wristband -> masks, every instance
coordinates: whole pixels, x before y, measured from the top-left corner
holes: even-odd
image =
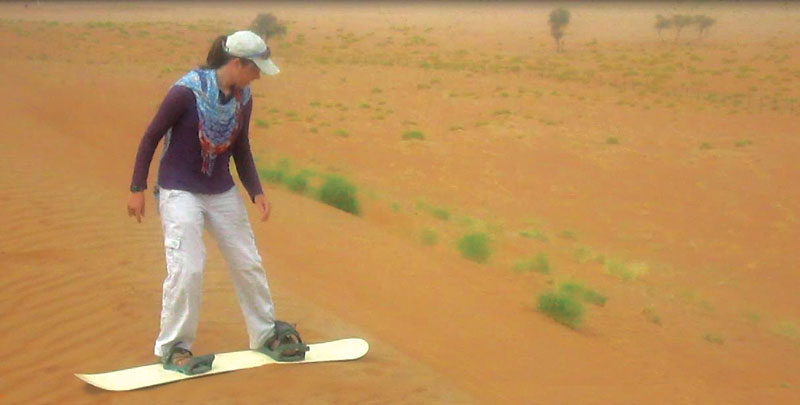
[[[146,187],[137,186],[133,185],[130,186],[130,191],[133,192],[139,192],[144,191]]]

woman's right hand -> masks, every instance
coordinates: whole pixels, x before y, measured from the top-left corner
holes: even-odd
[[[141,219],[145,214],[145,200],[143,191],[139,191],[137,192],[132,192],[129,198],[128,205],[128,213],[130,217],[135,216],[138,222],[141,223]]]

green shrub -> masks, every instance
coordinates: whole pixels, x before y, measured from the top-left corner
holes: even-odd
[[[583,305],[579,301],[569,294],[561,292],[547,292],[540,295],[538,301],[538,310],[556,321],[569,327],[575,329],[581,324],[584,310]]]
[[[483,233],[474,233],[463,236],[458,243],[458,247],[461,253],[462,257],[480,263],[486,263],[491,253],[489,245],[489,238],[487,234]]]
[[[436,218],[445,221],[447,221],[451,218],[448,210],[442,207],[433,206],[424,201],[418,201],[416,205],[416,209],[427,211],[431,215]]]
[[[606,297],[587,287],[580,283],[574,282],[560,284],[559,292],[575,297],[592,304],[600,306],[604,306],[607,299]]]
[[[649,266],[644,263],[627,263],[615,258],[607,258],[604,263],[605,268],[608,273],[621,278],[627,281],[632,281],[648,273],[649,271]]]
[[[281,183],[286,175],[285,171],[279,168],[271,168],[265,169],[263,168],[258,170],[259,177],[264,180],[269,182],[278,184]]]
[[[289,177],[284,180],[284,184],[293,192],[302,193],[306,191],[308,184],[307,178],[307,174],[302,172],[290,177]]]
[[[441,220],[446,221],[450,219],[449,213],[446,209],[438,207],[432,207],[430,211],[431,215],[432,215],[436,218]]]
[[[784,337],[795,340],[800,338],[800,328],[794,322],[786,320],[788,321],[782,321],[775,325],[774,329],[776,333]]]
[[[322,185],[319,190],[318,197],[320,201],[343,211],[356,215],[360,214],[359,204],[356,197],[356,187],[344,178],[336,176],[329,176]]]
[[[577,240],[577,236],[576,232],[569,230],[564,230],[558,235],[561,237],[565,239],[573,240]]]
[[[520,272],[531,271],[545,274],[549,273],[550,269],[549,261],[545,253],[539,253],[532,258],[528,260],[519,261],[515,264],[514,269],[516,272]]]
[[[520,231],[519,235],[526,238],[534,239],[545,242],[549,239],[544,233],[538,230],[527,230],[525,231]]]
[[[592,253],[590,249],[582,246],[580,247],[579,247],[573,251],[573,257],[580,263],[585,263],[591,259],[592,255]]]
[[[258,168],[259,177],[262,179],[271,183],[279,184],[284,182],[285,179],[289,176],[290,168],[291,164],[287,158],[282,158],[274,167],[262,168]]]
[[[634,279],[633,274],[629,270],[627,265],[623,262],[617,259],[611,258],[605,261],[605,268],[608,273],[629,281]]]
[[[424,134],[420,131],[407,131],[402,135],[402,139],[406,140],[411,139],[413,139],[424,140],[425,138]]]

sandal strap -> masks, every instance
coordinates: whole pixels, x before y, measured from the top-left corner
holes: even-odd
[[[164,367],[165,369],[179,372],[188,375],[192,375],[204,373],[211,370],[216,355],[212,354],[201,356],[194,356],[190,350],[184,348],[173,346],[168,351],[166,355],[162,358]],[[173,356],[178,353],[190,356],[183,364],[179,365],[172,362]]]
[[[305,359],[305,353],[309,350],[308,346],[304,344],[299,334],[293,325],[286,322],[275,320],[275,334],[267,340],[260,351],[265,354],[278,361],[297,361]],[[283,352],[288,350],[296,352],[291,355],[283,355]],[[295,342],[286,342],[291,337],[295,338]],[[270,347],[277,341],[277,345],[274,349]]]
[[[172,346],[168,351],[166,356],[164,356],[164,363],[171,363],[172,361],[172,357],[176,354],[180,353],[181,354],[188,354],[190,358],[191,357],[194,358],[193,354],[190,350],[180,347],[176,346]]]
[[[294,326],[286,322],[275,320],[275,337],[277,337],[279,341],[283,341],[283,339],[289,336],[293,336],[297,338],[298,342],[302,344],[302,340],[298,332]]]
[[[203,373],[211,370],[213,362],[215,358],[215,354],[211,354],[203,356],[195,357],[190,358],[182,367],[184,369],[185,373],[190,375]]]

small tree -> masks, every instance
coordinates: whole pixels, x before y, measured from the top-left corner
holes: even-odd
[[[659,14],[659,15],[656,16],[656,22],[655,27],[658,33],[660,40],[661,38],[661,34],[662,30],[671,28],[673,24],[672,20],[668,19],[663,16]]]
[[[286,28],[284,24],[279,23],[276,17],[270,13],[266,14],[261,13],[257,15],[252,24],[250,29],[257,34],[263,37],[265,40],[275,36],[281,36],[286,34]]]
[[[694,24],[696,24],[698,29],[698,40],[705,34],[706,30],[715,24],[716,20],[713,18],[703,15],[696,15],[694,18]]]
[[[570,16],[570,12],[563,8],[559,8],[550,12],[549,23],[551,31],[551,35],[556,42],[556,49],[558,53],[562,50],[562,39],[564,35],[564,29],[569,24]]]
[[[695,21],[693,17],[688,15],[673,15],[672,20],[673,25],[677,28],[675,40],[677,42],[682,29],[686,26],[694,23]]]

